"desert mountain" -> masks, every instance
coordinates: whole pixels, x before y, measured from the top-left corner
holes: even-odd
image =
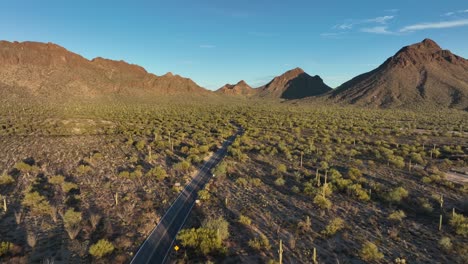
[[[468,109],[468,60],[453,54],[448,50],[443,50],[433,40],[426,39],[421,42],[403,48],[377,68],[370,72],[358,76],[343,84],[332,92],[330,97],[334,100],[353,104],[384,107],[393,107],[426,104],[444,107],[454,107],[464,109]]]
[[[258,89],[257,93],[259,97],[291,99],[297,99],[324,94],[332,90],[329,86],[328,87],[318,75],[312,77],[299,68],[295,68],[295,69],[288,71],[281,75],[275,78],[267,84],[257,89]]]
[[[255,94],[257,90],[255,90],[244,81],[240,81],[236,84],[232,85],[233,84],[227,84],[217,90],[216,92],[220,94],[229,95],[237,95],[250,96]]]
[[[210,93],[196,84],[192,80],[168,73],[162,76],[157,76],[148,72],[142,67],[121,61],[117,61],[100,58],[89,60],[64,48],[52,43],[24,42],[14,42],[0,41],[0,92],[6,91],[15,95],[51,98],[96,98],[108,96],[123,96],[150,97],[162,95],[183,94],[205,94]]]

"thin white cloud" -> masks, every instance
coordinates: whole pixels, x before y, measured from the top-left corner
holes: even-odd
[[[438,22],[422,23],[406,26],[400,29],[400,32],[409,32],[421,30],[432,29],[437,29],[450,28],[463,26],[467,26],[468,24],[468,19],[463,19],[459,20],[449,21]]]
[[[216,48],[216,46],[214,45],[207,44],[203,44],[198,47],[207,49]]]
[[[468,13],[468,9],[464,9],[466,10],[460,10],[448,12],[442,15],[443,16],[452,16],[458,14]]]
[[[399,12],[399,9],[388,9],[383,11],[393,13]]]
[[[388,23],[386,22],[393,19],[395,17],[393,16],[381,16],[383,17],[378,17],[366,20],[366,22],[371,23],[376,22],[374,23],[385,24]]]
[[[379,16],[381,17],[369,18],[371,19],[353,20],[349,20],[352,22],[347,22],[340,24],[336,25],[333,27],[334,29],[347,30],[351,30],[355,25],[370,24],[381,24],[385,25],[386,24],[391,20],[395,18],[395,16]]]
[[[362,28],[361,31],[362,32],[377,34],[385,34],[389,35],[390,34],[394,34],[394,32],[388,31],[386,26],[375,26],[377,27],[366,28]]]

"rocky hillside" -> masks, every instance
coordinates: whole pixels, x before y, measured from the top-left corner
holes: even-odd
[[[62,47],[51,43],[25,42],[14,42],[0,41],[0,92],[6,96],[35,97],[52,99],[75,98],[83,98],[87,99],[114,96],[122,96],[127,97],[131,96],[148,98],[155,96],[179,94],[206,94],[211,93],[196,84],[192,80],[168,73],[162,76],[157,76],[148,72],[142,67],[122,61],[116,61],[100,58],[89,60]]]
[[[232,85],[233,84],[227,84],[217,90],[216,93],[226,95],[235,95],[250,96],[256,94],[256,90],[249,86],[244,80],[240,81],[236,84]]]
[[[312,77],[299,68],[295,68],[275,78],[267,84],[259,88],[258,87],[258,97],[289,99],[299,99],[307,97],[320,95],[332,90],[329,86],[328,87],[318,75]]]
[[[421,105],[430,105],[442,107],[451,107],[463,109],[468,109],[468,60],[456,55],[448,50],[443,50],[433,40],[426,39],[421,42],[403,48],[373,71],[360,75],[345,83],[330,93],[330,98],[335,101],[367,106],[388,107],[393,107]]]

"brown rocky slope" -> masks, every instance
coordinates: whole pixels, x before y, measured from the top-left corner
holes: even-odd
[[[430,105],[440,107],[452,107],[462,109],[468,109],[468,60],[453,54],[448,50],[443,50],[433,41],[427,38],[421,42],[403,48],[377,68],[370,72],[360,75],[345,83],[330,93],[330,98],[334,101],[366,106],[389,107],[402,107],[422,105]]]
[[[14,42],[0,41],[0,93],[4,96],[35,97],[53,99],[68,98],[97,98],[110,96],[135,97],[153,97],[162,95],[185,94],[206,94],[211,93],[196,84],[192,80],[175,75],[169,74],[158,76],[147,72],[144,68],[121,61],[116,61],[100,58],[89,60],[62,47],[51,43],[27,42]]]
[[[265,98],[297,99],[320,95],[332,90],[329,86],[328,87],[318,75],[312,77],[299,68],[295,68],[275,78],[267,84],[259,88],[258,89],[258,96]]]
[[[230,84],[227,84],[217,90],[216,89],[216,93],[226,95],[237,95],[250,96],[255,94],[256,92],[257,91],[250,86],[243,80],[238,82],[238,83],[234,85]]]

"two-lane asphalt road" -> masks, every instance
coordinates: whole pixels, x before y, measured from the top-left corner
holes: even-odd
[[[178,196],[171,206],[166,212],[156,227],[140,247],[131,262],[131,264],[149,263],[154,264],[164,263],[172,249],[173,244],[177,234],[183,226],[193,207],[197,198],[198,191],[203,189],[205,185],[211,178],[210,170],[218,164],[224,157],[227,153],[227,149],[233,142],[238,135],[243,133],[243,129],[239,127],[237,132],[226,140],[221,147],[201,168],[199,172]]]

